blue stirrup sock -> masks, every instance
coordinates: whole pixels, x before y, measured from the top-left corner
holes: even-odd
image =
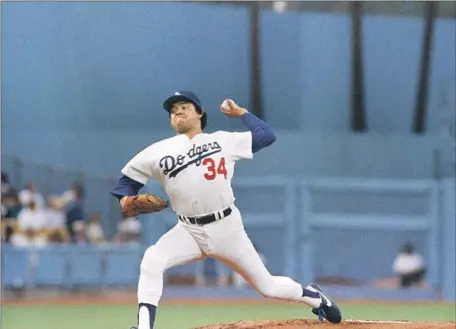
[[[138,324],[138,329],[153,329],[155,320],[156,312],[156,306],[146,303],[139,303],[138,308],[137,320]]]
[[[314,308],[318,308],[320,306],[321,302],[321,300],[320,293],[306,288],[307,287],[302,287],[303,290],[302,295],[303,299],[306,303]]]

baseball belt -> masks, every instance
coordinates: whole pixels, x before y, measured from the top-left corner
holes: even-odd
[[[205,225],[222,219],[230,215],[232,211],[231,207],[229,207],[225,209],[226,210],[216,212],[214,213],[199,217],[190,217],[179,215],[178,216],[179,220],[186,223],[196,225]]]

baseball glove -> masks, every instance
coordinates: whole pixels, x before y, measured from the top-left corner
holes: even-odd
[[[149,194],[142,194],[134,196],[127,196],[123,198],[121,202],[122,214],[125,217],[134,217],[140,214],[151,213],[158,212],[168,207],[168,201],[156,196]]]

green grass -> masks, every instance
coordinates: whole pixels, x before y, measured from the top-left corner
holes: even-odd
[[[106,305],[57,305],[49,306],[2,306],[1,329],[127,329],[136,323],[136,306]],[[213,323],[253,319],[306,318],[315,318],[307,306],[295,304],[240,305],[232,304],[194,305],[169,304],[159,307],[156,325],[156,329],[186,329]],[[345,319],[382,320],[437,321],[455,321],[455,305],[438,303],[409,304],[401,303],[390,304],[384,303],[345,303],[340,304]]]

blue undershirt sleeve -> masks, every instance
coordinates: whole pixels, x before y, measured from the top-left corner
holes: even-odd
[[[116,184],[111,192],[111,194],[118,198],[119,200],[123,197],[126,196],[130,196],[137,195],[139,191],[144,185],[144,184],[138,182],[124,175],[123,175],[118,179]]]
[[[249,111],[240,117],[243,122],[248,128],[252,134],[252,152],[255,153],[264,148],[272,144],[276,140],[276,136],[271,126],[267,123],[262,120],[251,113]]]

